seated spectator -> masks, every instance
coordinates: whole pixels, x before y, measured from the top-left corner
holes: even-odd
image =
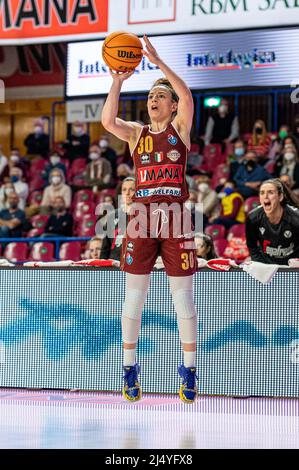
[[[44,171],[42,173],[42,178],[46,180],[46,182],[48,182],[50,173],[53,169],[58,168],[62,170],[64,174],[64,175],[66,179],[67,173],[65,164],[61,161],[61,156],[57,153],[52,153],[49,158],[49,162],[45,165]]]
[[[101,253],[103,242],[103,238],[96,236],[89,240],[86,255],[88,260],[89,259],[101,259]]]
[[[19,197],[17,193],[11,192],[8,196],[8,209],[4,209],[0,211],[0,238],[18,238],[22,237],[22,233],[24,226],[26,220],[24,211],[18,208],[19,201]]]
[[[73,218],[69,211],[67,211],[65,204],[64,198],[58,195],[54,200],[52,209],[52,213],[49,218],[45,228],[45,232],[42,237],[54,236],[63,237],[71,237],[73,233]]]
[[[251,150],[247,152],[242,163],[242,164],[235,175],[234,179],[238,192],[245,198],[256,196],[258,195],[258,191],[261,184],[264,181],[271,178],[271,175],[266,171],[264,167],[258,164],[258,158],[255,152]]]
[[[92,188],[95,193],[108,186],[110,182],[112,170],[109,161],[101,157],[101,151],[97,145],[94,145],[90,147],[89,159],[91,160],[87,166],[86,170],[84,174],[85,182],[85,186]]]
[[[292,192],[278,179],[270,179],[262,183],[259,194],[261,205],[250,212],[247,217],[246,224],[246,237],[251,259],[258,262],[269,264],[287,265],[290,258],[299,258],[299,205],[298,201]]]
[[[298,197],[299,195],[299,188],[298,188],[294,190],[293,189],[295,183],[294,182],[288,174],[284,174],[280,176],[279,179],[282,183]]]
[[[28,198],[29,190],[28,184],[26,182],[22,181],[23,175],[22,169],[16,166],[10,168],[10,172],[9,174],[11,182],[13,183],[15,192],[18,194],[19,198],[19,208],[23,210],[25,209],[27,198]]]
[[[77,121],[73,125],[71,135],[64,141],[63,146],[65,153],[65,157],[71,161],[77,158],[87,158],[89,150],[90,144],[90,137],[84,128],[84,123]]]
[[[133,171],[126,163],[122,163],[117,166],[116,173],[118,181],[118,183],[116,187],[116,194],[117,196],[121,194],[122,181],[128,177],[133,176]]]
[[[11,149],[10,155],[8,163],[9,163],[9,167],[10,169],[13,167],[20,167],[23,173],[23,177],[27,180],[28,174],[30,167],[30,161],[26,156],[22,156],[19,149],[15,147]]]
[[[266,126],[263,120],[257,120],[253,127],[252,135],[249,139],[247,149],[249,151],[254,151],[258,157],[261,163],[267,161],[270,148],[272,142],[270,137],[267,132]]]
[[[14,184],[10,181],[6,181],[8,182],[3,183],[0,189],[0,210],[7,209],[8,209],[9,206],[8,201],[8,195],[11,193],[15,192]]]
[[[99,226],[98,229],[102,232],[101,235],[105,234],[102,247],[101,255],[101,259],[111,259],[120,260],[122,241],[125,233],[125,229],[128,221],[128,214],[133,203],[132,198],[135,193],[135,178],[129,177],[122,182],[121,197],[121,203],[119,208],[108,215],[108,219],[106,224],[102,225],[102,231]],[[113,226],[114,228],[113,234],[105,233],[109,227]]]
[[[234,149],[232,157],[231,155],[230,168],[230,173],[229,178],[232,180],[234,177],[242,162],[246,152],[246,145],[244,141],[240,139],[238,139],[234,144]]]
[[[224,185],[222,192],[223,196],[221,199],[221,212],[219,217],[214,218],[210,218],[210,223],[224,225],[227,230],[236,224],[245,223],[244,199],[241,195],[236,189],[235,183],[232,181],[227,181]]]
[[[284,145],[285,139],[287,139],[290,134],[290,131],[289,126],[285,125],[281,125],[279,129],[277,138],[272,141],[272,145],[269,152],[268,157],[271,160],[275,160],[280,154],[282,150]]]
[[[34,132],[29,134],[25,139],[24,142],[25,147],[27,147],[27,155],[39,155],[45,157],[48,155],[49,149],[49,134],[45,133],[44,126],[44,122],[41,120],[37,120],[34,125]]]
[[[294,183],[292,189],[299,189],[299,162],[298,155],[294,147],[289,148],[287,146],[283,154],[282,163],[281,167],[276,166],[276,173],[278,177],[284,175],[288,175]]]
[[[204,139],[205,145],[212,143],[218,143],[224,146],[228,143],[232,142],[239,137],[239,124],[238,117],[233,113],[229,112],[229,105],[227,99],[222,99],[218,108],[217,109],[217,113],[209,117],[206,127]]]
[[[8,173],[8,161],[7,157],[3,154],[3,149],[1,144],[0,147],[0,182],[2,182],[5,175],[6,176]]]
[[[218,204],[218,199],[217,194],[211,187],[211,182],[210,178],[206,175],[200,175],[197,180],[198,184],[198,198],[197,202],[202,204],[203,216],[203,229],[207,224],[209,219],[214,213],[217,208]]]
[[[42,211],[49,212],[54,205],[55,198],[60,195],[64,200],[66,209],[69,209],[71,205],[71,201],[72,193],[70,186],[65,183],[65,179],[64,174],[62,170],[58,168],[52,170],[49,176],[49,185],[44,189],[43,193],[42,202],[41,200]]]
[[[103,134],[100,138],[98,144],[101,151],[101,157],[109,161],[111,166],[112,170],[113,177],[116,177],[117,161],[117,155],[115,151],[110,145],[109,141],[109,137],[107,134]],[[131,175],[126,175],[129,176]]]
[[[217,258],[217,256],[215,252],[214,245],[212,237],[204,233],[196,233],[194,237],[195,244],[196,250],[196,254],[197,258],[208,260]]]

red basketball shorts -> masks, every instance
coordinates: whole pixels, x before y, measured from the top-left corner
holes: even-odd
[[[177,203],[172,205],[155,203],[150,205],[134,204],[133,214],[130,212],[126,233],[122,243],[121,264],[121,269],[126,272],[133,274],[148,274],[152,271],[157,257],[161,256],[165,267],[166,273],[171,276],[190,276],[196,272],[197,265],[194,241],[194,228],[191,219],[191,213],[185,206]]]

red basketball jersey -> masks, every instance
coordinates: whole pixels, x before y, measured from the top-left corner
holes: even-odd
[[[187,148],[171,122],[164,131],[156,132],[151,131],[149,126],[144,126],[132,154],[135,168],[136,188],[133,200],[145,204],[149,204],[153,202],[164,202],[170,204],[174,202],[184,203],[189,197],[188,187],[185,176],[187,161]]]

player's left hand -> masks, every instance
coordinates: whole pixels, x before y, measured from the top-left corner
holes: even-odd
[[[144,41],[146,46],[146,50],[144,49],[141,51],[149,60],[152,64],[159,65],[159,63],[161,60],[156,50],[151,43],[146,35],[144,35],[143,38]]]

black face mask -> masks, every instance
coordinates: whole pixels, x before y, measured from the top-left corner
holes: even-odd
[[[261,135],[263,133],[263,129],[260,127],[256,127],[255,130],[256,134]]]
[[[123,181],[126,177],[127,179],[127,176],[121,175],[119,176],[119,180]]]
[[[253,160],[248,160],[246,163],[246,167],[248,171],[252,171],[256,166],[256,162]]]

